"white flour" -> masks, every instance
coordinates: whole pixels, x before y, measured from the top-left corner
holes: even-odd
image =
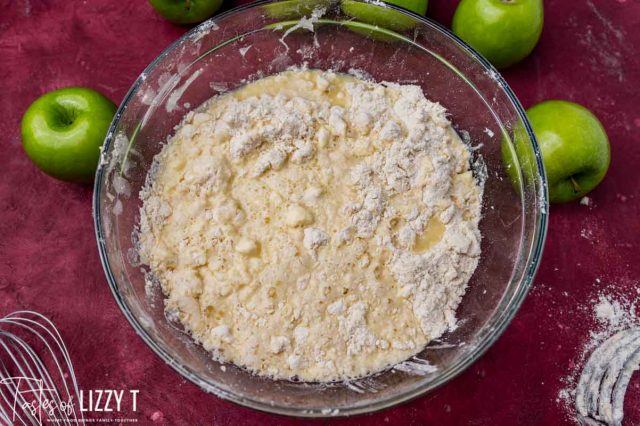
[[[407,359],[456,325],[455,312],[481,254],[479,229],[482,189],[470,172],[470,154],[448,122],[444,108],[427,100],[419,87],[371,83],[329,72],[291,71],[250,84],[235,92],[214,99],[198,112],[190,112],[156,160],[158,170],[141,196],[140,255],[162,285],[168,311],[175,313],[196,340],[220,358],[273,377],[326,381],[366,375]]]

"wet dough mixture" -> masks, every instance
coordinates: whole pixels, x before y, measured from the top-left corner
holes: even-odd
[[[218,359],[231,362],[262,375],[308,381],[330,381],[366,375],[411,357],[456,324],[455,312],[480,256],[479,222],[483,187],[471,176],[469,151],[452,129],[443,107],[427,100],[418,86],[367,82],[348,75],[309,70],[292,70],[251,83],[235,91],[215,98],[186,116],[157,158],[142,197],[139,243],[141,256],[163,288],[167,312],[177,316],[191,335]]]

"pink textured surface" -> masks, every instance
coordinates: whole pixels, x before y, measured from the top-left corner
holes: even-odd
[[[144,1],[91,0],[87,1],[0,0],[0,316],[20,308],[38,310],[54,319],[68,344],[82,388],[140,389],[139,413],[124,413],[144,424],[291,425],[310,422],[267,415],[242,408],[202,392],[159,360],[135,334],[113,301],[98,258],[91,215],[91,188],[57,182],[41,173],[29,162],[20,145],[19,120],[28,104],[45,91],[69,85],[90,86],[119,102],[135,78],[161,50],[186,30],[161,20]],[[525,106],[550,98],[570,99],[591,108],[602,120],[611,138],[613,162],[606,180],[592,195],[592,207],[578,205],[552,206],[547,248],[534,287],[512,324],[485,356],[454,381],[432,393],[400,407],[366,416],[324,422],[328,424],[406,425],[435,424],[497,425],[572,424],[572,412],[556,401],[564,377],[573,368],[594,324],[591,302],[603,290],[637,298],[640,275],[640,172],[640,146],[637,135],[640,131],[640,55],[640,3],[636,0],[595,0],[577,1],[547,0],[546,23],[541,42],[529,59],[503,73]],[[625,424],[640,425],[640,380],[636,374],[627,392]],[[431,0],[429,16],[448,25],[456,2]]]

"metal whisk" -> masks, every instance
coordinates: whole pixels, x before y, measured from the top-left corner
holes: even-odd
[[[48,424],[67,425],[84,423],[84,418],[79,406],[79,392],[75,374],[67,349],[56,327],[47,317],[32,311],[17,311],[0,319],[0,425],[39,425]]]
[[[584,368],[576,390],[576,406],[579,424],[587,426],[621,426],[624,415],[623,408],[626,390],[631,378],[632,374],[640,368],[640,326],[621,331],[609,338],[593,352]]]

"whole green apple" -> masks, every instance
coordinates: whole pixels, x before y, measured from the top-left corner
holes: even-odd
[[[222,4],[222,0],[148,0],[154,9],[162,16],[166,19],[174,23],[181,24],[190,24],[202,22],[210,17],[219,9]]]
[[[403,31],[415,27],[415,20],[394,10],[374,4],[370,4],[352,0],[343,0],[341,6],[343,13],[365,23],[397,31]],[[395,5],[420,15],[425,16],[428,5],[428,0],[387,0],[386,3]]]
[[[278,19],[294,19],[306,16],[310,16],[312,12],[316,9],[329,6],[332,0],[286,0],[261,6],[268,16]]]
[[[602,125],[595,115],[582,106],[572,102],[556,100],[541,102],[529,109],[527,113],[539,145],[547,176],[550,202],[555,203],[569,202],[583,197],[600,183],[606,174],[610,163],[610,147],[607,135]],[[518,156],[523,175],[531,177],[535,169],[535,160],[524,129],[519,128],[514,131],[514,142],[512,148],[505,141],[502,146],[502,153],[507,172],[516,186],[520,186],[519,178],[515,167],[514,154]]]
[[[31,104],[26,111],[21,121],[21,133],[23,146],[29,158],[45,173],[56,178],[67,181],[89,183],[93,181],[100,154],[100,149],[116,110],[115,104],[95,90],[79,87],[69,87],[46,93]]]
[[[516,63],[529,55],[536,45],[542,32],[544,17],[542,0],[462,0],[456,10],[453,18],[452,31],[488,59],[496,68],[504,68]]]

